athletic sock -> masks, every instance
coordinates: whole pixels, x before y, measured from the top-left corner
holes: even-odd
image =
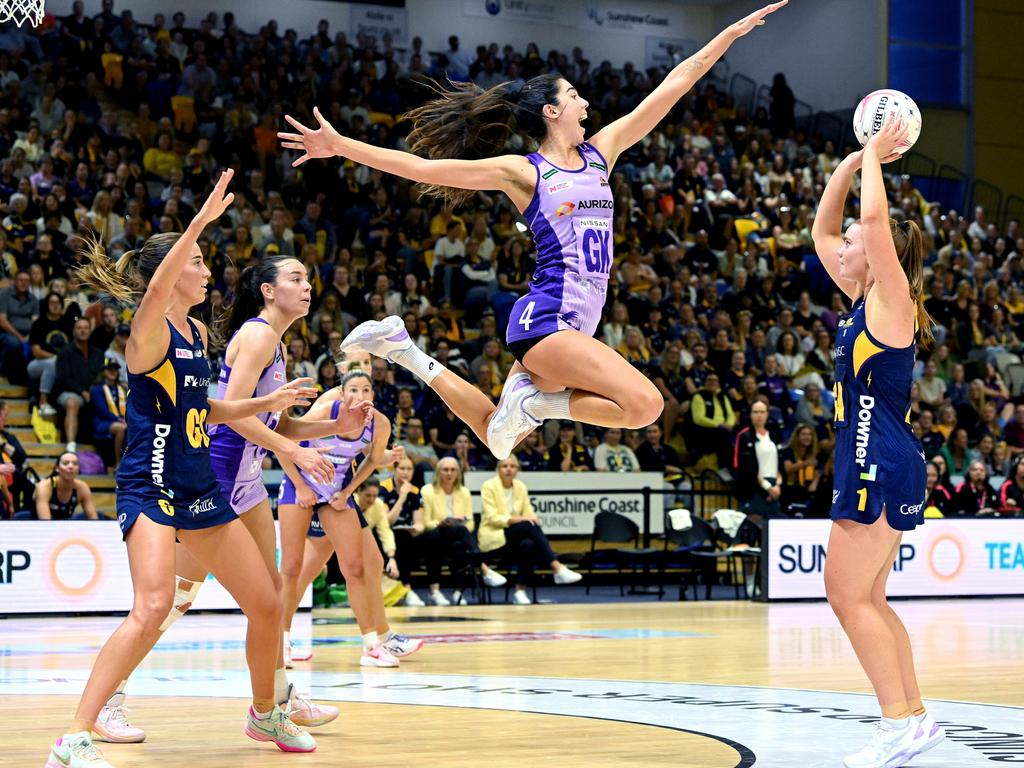
[[[552,393],[540,392],[524,401],[523,407],[527,414],[541,421],[548,419],[572,419],[568,405],[573,390],[567,389],[560,392]]]
[[[362,635],[363,646],[364,650],[369,650],[377,646],[379,642],[378,636],[375,630]]]
[[[277,703],[283,703],[288,700],[289,694],[289,685],[285,667],[275,669],[274,682],[274,698]]]
[[[911,720],[909,716],[902,718],[894,718],[882,717],[881,719],[887,728],[893,730],[901,730],[905,729],[911,725]]]
[[[266,720],[270,716],[274,709],[264,712],[259,712],[254,705],[251,708],[255,719],[260,720]]]
[[[433,380],[445,370],[445,366],[413,344],[408,348],[390,353],[389,360],[407,369],[422,380],[429,386]]]
[[[395,633],[390,628],[387,632],[380,636],[380,642],[385,643],[392,639]]]

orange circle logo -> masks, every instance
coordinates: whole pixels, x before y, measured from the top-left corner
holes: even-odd
[[[59,543],[51,553],[49,561],[49,572],[51,584],[61,593],[70,597],[82,597],[93,591],[99,583],[103,574],[103,556],[96,546],[91,542],[82,538],[72,538]],[[58,565],[62,555],[78,549],[83,550],[93,560],[92,576],[84,583],[79,585],[68,584],[60,574]],[[74,557],[79,555],[76,551]]]
[[[932,574],[938,581],[951,582],[957,579],[964,570],[967,559],[966,551],[963,543],[959,537],[951,533],[945,532],[939,534],[931,541],[928,552],[928,563]]]

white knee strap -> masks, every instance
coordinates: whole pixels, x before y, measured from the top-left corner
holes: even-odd
[[[173,604],[172,608],[160,627],[160,631],[165,631],[184,615],[195,599],[201,587],[203,582],[191,582],[176,576],[176,586]],[[192,584],[188,589],[184,588],[182,584]]]

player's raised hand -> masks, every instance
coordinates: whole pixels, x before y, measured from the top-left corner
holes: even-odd
[[[904,120],[899,120],[892,114],[880,130],[870,138],[864,150],[873,151],[883,164],[900,158],[900,154],[896,148],[908,146],[909,122]]]
[[[234,170],[229,168],[222,173],[210,195],[206,200],[196,216],[203,224],[207,225],[219,219],[234,200],[234,194],[225,192],[234,174]]]
[[[267,396],[269,405],[268,410],[272,412],[283,411],[296,405],[303,406],[308,406],[316,399],[318,392],[312,385],[313,379],[308,377],[301,377],[285,384]]]
[[[278,137],[282,142],[282,146],[287,149],[303,151],[305,153],[295,160],[292,165],[296,167],[311,159],[334,157],[341,154],[341,136],[329,121],[324,118],[317,107],[314,107],[313,114],[320,126],[316,129],[307,127],[289,115],[285,115],[286,120],[299,133],[279,132]]]
[[[781,0],[781,2],[772,3],[754,12],[732,25],[730,29],[737,37],[744,36],[756,27],[765,25],[765,17],[785,6],[789,0]]]
[[[347,434],[366,427],[373,418],[373,407],[371,402],[367,401],[356,402],[354,397],[349,396],[343,402],[335,421],[336,427],[336,434]]]

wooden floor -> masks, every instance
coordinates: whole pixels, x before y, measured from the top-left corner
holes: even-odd
[[[856,660],[828,607],[820,603],[761,605],[741,602],[663,603],[400,609],[391,612],[397,629],[429,639],[426,647],[395,670],[359,670],[357,632],[345,611],[317,612],[315,625],[300,617],[315,640],[313,662],[296,665],[291,679],[319,700],[341,702],[342,716],[334,724],[313,731],[320,746],[314,755],[286,755],[245,738],[240,729],[247,694],[241,617],[231,615],[188,616],[175,626],[138,671],[128,688],[132,721],[149,731],[142,745],[102,745],[106,757],[117,767],[199,768],[244,765],[478,767],[549,765],[557,766],[830,766],[868,739],[877,710]],[[959,735],[913,762],[914,767],[992,765],[993,755],[1024,760],[1024,599],[897,602],[915,644],[921,683],[933,711]],[[0,766],[42,766],[49,743],[65,729],[96,650],[117,622],[109,617],[0,620],[0,704],[10,728]]]

